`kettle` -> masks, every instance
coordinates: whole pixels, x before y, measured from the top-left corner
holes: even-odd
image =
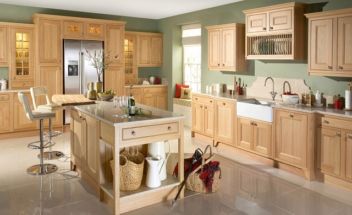
[[[169,152],[166,156],[165,143],[164,141],[159,141],[161,142],[156,142],[148,144],[148,155],[152,157],[159,157],[163,159],[163,161],[164,162],[160,163],[160,167],[159,176],[161,181],[165,180],[167,177],[166,164],[168,159],[170,155],[170,144],[169,147]]]
[[[146,181],[146,186],[152,188],[156,188],[160,186],[161,186],[161,182],[159,174],[160,169],[160,165],[163,163],[164,159],[159,157],[148,157],[144,159],[146,159],[148,166]]]

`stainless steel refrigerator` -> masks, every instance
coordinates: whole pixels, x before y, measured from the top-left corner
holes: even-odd
[[[92,66],[90,60],[87,56],[86,51],[87,50],[92,53],[103,50],[103,42],[99,41],[92,41],[70,40],[64,40],[64,94],[82,94],[86,95],[87,91],[87,84],[90,82],[97,82],[98,80],[96,69]],[[70,122],[69,114],[65,111],[64,123],[66,124]]]

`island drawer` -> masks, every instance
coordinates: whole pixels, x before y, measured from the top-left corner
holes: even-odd
[[[337,118],[329,117],[322,117],[322,126],[325,127],[325,126],[337,128],[344,129],[351,129],[352,124],[352,120],[346,120]]]
[[[199,96],[192,96],[192,102],[201,103],[206,104],[213,105],[213,103],[214,103],[212,98],[205,97]]]
[[[123,141],[124,140],[128,140],[142,138],[166,134],[177,133],[179,130],[179,125],[176,121],[175,123],[159,124],[160,125],[145,126],[130,128],[123,129],[122,134]]]

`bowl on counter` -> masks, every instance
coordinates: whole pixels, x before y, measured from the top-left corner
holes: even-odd
[[[295,94],[291,94],[293,95],[282,95],[283,103],[286,104],[291,105],[298,104],[299,102],[299,95]]]
[[[99,100],[103,101],[107,101],[111,100],[114,96],[113,94],[108,94],[98,93],[98,96]]]

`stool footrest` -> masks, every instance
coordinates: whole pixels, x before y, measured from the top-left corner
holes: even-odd
[[[52,141],[50,142],[45,143],[43,146],[37,145],[36,144],[41,142],[39,141],[34,141],[36,142],[29,143],[27,146],[28,148],[36,150],[38,149],[42,149],[49,148],[55,145],[56,143]]]
[[[59,131],[53,131],[49,132],[45,132],[44,135],[47,139],[48,138],[50,137],[51,138],[56,137],[60,135],[62,135],[63,132]]]
[[[52,164],[42,164],[44,165],[37,164],[39,165],[34,165],[28,168],[27,169],[27,173],[31,175],[44,175],[56,172],[58,169],[58,167],[56,165]]]

